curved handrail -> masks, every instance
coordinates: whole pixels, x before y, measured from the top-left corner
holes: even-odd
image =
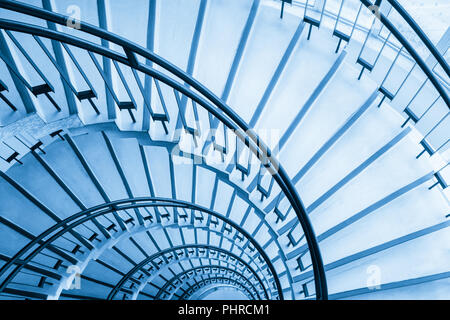
[[[242,275],[235,270],[227,267],[225,267],[218,265],[213,265],[209,264],[211,265],[206,265],[188,269],[174,276],[165,283],[158,291],[155,297],[157,299],[164,293],[162,292],[166,292],[167,288],[172,285],[172,283],[176,281],[181,277],[186,274],[193,272],[196,274],[198,270],[218,268],[218,269],[233,273],[242,277],[244,275]],[[244,278],[246,283],[250,284],[250,285],[255,292],[259,299],[262,299],[254,286],[248,279]]]
[[[84,48],[91,48],[98,53],[105,54],[110,58],[119,58],[118,61],[160,80],[194,100],[210,112],[228,127],[235,130],[237,135],[258,158],[263,157],[265,166],[286,196],[295,212],[303,229],[310,253],[313,268],[316,293],[316,298],[320,300],[327,299],[328,295],[324,266],[315,234],[305,208],[292,182],[283,168],[272,154],[270,150],[248,124],[218,97],[191,76],[169,62],[148,50],[121,37],[99,28],[81,21],[78,23],[79,30],[104,39],[122,47],[127,54],[126,58],[114,53],[109,49],[91,44],[87,41],[55,31],[35,26],[18,23],[4,19],[0,19],[0,27],[7,29],[38,35]],[[0,8],[6,9],[22,13],[62,25],[67,25],[71,18],[33,6],[8,0],[0,0]],[[157,71],[150,67],[139,64],[134,54],[137,54],[155,63],[180,79],[204,96],[211,104],[206,101],[189,87],[180,84],[162,73]],[[220,112],[216,111],[211,105],[218,108]]]
[[[105,215],[109,213],[123,210],[140,208],[145,207],[167,207],[191,209],[206,213],[225,222],[242,234],[252,244],[262,257],[269,269],[274,279],[280,299],[282,299],[282,293],[281,284],[269,257],[258,243],[252,238],[250,234],[237,224],[225,217],[210,209],[186,201],[168,198],[154,197],[141,197],[139,198],[123,199],[101,204],[79,212],[70,216],[47,229],[31,241],[18,252],[5,264],[0,269],[0,276],[2,276],[6,270],[15,264],[19,260],[22,262],[0,283],[0,291],[4,288],[14,275],[43,249],[50,245],[52,242],[70,230],[92,219]],[[21,257],[34,248],[38,244],[40,245],[32,251],[25,258]],[[159,251],[157,255],[164,254]],[[267,294],[265,287],[263,286],[264,290]],[[202,247],[207,245],[198,245]]]
[[[224,264],[224,266],[229,267],[236,271],[241,270],[243,276],[246,270],[251,273],[250,270],[243,268],[239,269],[238,266],[234,264],[234,258],[228,256],[224,257],[224,256],[219,257],[209,256],[210,263],[214,261],[220,264],[222,261]],[[196,256],[190,256],[182,258],[177,259],[177,263],[184,261],[189,261],[193,259],[197,261],[204,267],[216,268],[219,264],[208,264],[210,265],[201,264],[200,260],[204,258],[200,255]],[[141,285],[136,288],[132,293],[132,300],[136,300],[137,296],[139,296],[144,288],[148,284],[147,280],[151,277],[148,277],[141,281]],[[171,278],[164,283],[163,289],[166,285],[170,285]],[[264,300],[263,295],[258,293],[258,300]],[[159,296],[155,294],[154,299],[158,301]],[[246,278],[248,282],[253,283],[253,282]],[[227,261],[229,257],[232,262]],[[245,267],[242,263],[241,267]],[[176,275],[180,275],[183,273],[179,273]],[[226,259],[221,261],[221,258]],[[169,265],[167,264],[164,266],[166,267]],[[167,290],[166,293],[170,293]],[[257,282],[256,278],[254,281]],[[174,287],[173,283],[171,286]],[[183,283],[180,283],[181,286]],[[214,249],[211,250],[214,251]]]
[[[393,8],[398,12],[408,24],[419,37],[428,49],[433,55],[439,63],[439,64],[450,78],[450,67],[446,61],[437,49],[433,44],[429,38],[420,27],[414,20],[410,15],[397,0],[385,0],[390,3]]]
[[[396,38],[405,48],[426,75],[438,92],[450,110],[450,100],[447,91],[415,49],[386,16],[379,12],[379,18],[382,23]],[[412,19],[396,0],[386,0],[395,8],[401,9],[397,12],[402,16],[424,42],[427,47],[436,58],[438,62],[445,72],[449,75],[449,67],[442,56],[416,23]],[[359,0],[369,9],[375,5],[368,0]]]
[[[237,255],[222,248],[210,245],[195,245],[191,244],[189,245],[183,245],[170,248],[163,250],[148,257],[143,260],[135,266],[123,276],[121,280],[113,287],[108,296],[106,300],[111,300],[120,290],[127,281],[138,271],[151,261],[160,256],[166,253],[171,252],[178,250],[193,248],[205,248],[220,252],[229,256],[241,262],[253,275],[258,281],[263,290],[267,299],[268,293],[261,280],[258,276],[256,272],[252,269],[250,265]]]
[[[417,51],[401,33],[393,23],[384,15],[380,12],[375,12],[375,7],[379,8],[383,0],[375,0],[375,2],[368,0],[359,0],[366,8],[379,18],[380,22],[393,34],[419,66],[433,85],[450,110],[450,99],[446,89],[439,80],[434,72],[432,72],[426,63],[422,59]],[[390,4],[405,21],[424,44],[425,46],[435,58],[440,66],[450,78],[450,69],[449,65],[441,54],[420,27],[397,0],[385,0]],[[302,3],[296,3],[296,5],[304,8],[306,4]],[[337,18],[333,14],[330,18]],[[325,10],[324,6],[321,10]],[[279,0],[283,2],[286,0]]]

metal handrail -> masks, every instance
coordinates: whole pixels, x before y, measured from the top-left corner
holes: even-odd
[[[190,209],[203,212],[224,221],[243,235],[252,244],[262,257],[273,276],[278,294],[281,300],[283,298],[281,284],[269,257],[258,243],[242,228],[236,223],[212,210],[190,202],[175,199],[158,197],[138,197],[140,198],[123,199],[101,204],[79,212],[68,217],[55,224],[37,236],[12,257],[9,261],[0,268],[0,277],[12,266],[17,264],[16,268],[0,283],[0,292],[4,289],[10,280],[28,263],[40,252],[65,233],[80,225],[97,217],[103,216],[109,213],[130,209],[134,209],[148,207],[165,207]],[[126,281],[125,276],[114,288],[120,288],[122,284]],[[259,279],[265,293],[268,298],[267,292]],[[27,252],[31,252],[25,258],[23,257]],[[38,248],[32,249],[38,244]],[[197,245],[200,246],[207,247],[207,245]],[[176,250],[173,247],[169,250]],[[221,250],[216,248],[213,250]]]
[[[400,15],[408,24],[419,37],[428,49],[436,59],[445,72],[450,78],[450,67],[446,61],[433,44],[429,38],[409,14],[397,0],[387,0],[391,5]]]
[[[150,76],[166,84],[190,98],[199,104],[225,124],[226,126],[235,131],[236,135],[241,139],[252,152],[259,157],[266,155],[268,165],[267,167],[291,203],[301,223],[309,244],[313,247],[315,245],[316,249],[310,249],[314,268],[313,266],[314,273],[320,273],[320,269],[324,272],[322,276],[318,275],[316,279],[322,279],[316,285],[320,288],[316,290],[318,299],[326,298],[326,286],[325,273],[316,238],[309,219],[296,191],[286,173],[271,154],[270,150],[264,145],[260,139],[231,109],[220,101],[220,106],[214,105],[186,86],[177,82],[169,77],[165,74],[145,65],[137,63],[135,64],[131,63],[128,58],[116,53],[109,49],[72,36],[55,31],[27,24],[14,22],[10,20],[0,19],[0,28],[42,36],[79,47],[84,49],[104,56],[129,66]],[[207,92],[217,99],[214,95],[196,81],[191,81],[189,76],[180,74],[187,83],[191,82],[194,89]],[[215,107],[219,107],[220,111],[216,110]],[[221,113],[222,110],[225,114]]]
[[[379,13],[380,20],[383,24],[396,38],[405,48],[426,75],[438,92],[450,110],[450,100],[446,90],[438,79],[418,53],[401,33],[391,22],[388,18],[381,13]],[[449,67],[442,56],[424,33],[400,5],[396,0],[386,0],[389,2],[397,6],[393,8],[400,8],[404,10],[398,12],[408,23],[419,36],[421,39],[425,39],[424,43],[431,52],[436,58],[438,62],[449,76]],[[359,0],[369,9],[374,4],[367,0]]]
[[[188,300],[186,299],[192,296],[192,294],[189,294],[193,287],[199,286],[200,288],[204,286],[204,284],[208,281],[214,280],[217,283],[222,283],[226,284],[227,282],[230,283],[230,282],[236,285],[243,285],[239,283],[239,282],[233,279],[229,279],[225,277],[217,276],[214,277],[206,279],[204,279],[197,283],[192,285],[187,288],[186,293],[183,294],[179,300]],[[244,291],[246,291],[246,293],[250,294],[249,298],[252,296],[244,286]]]
[[[406,39],[392,22],[385,15],[380,12],[376,12],[380,21],[396,38],[406,50],[412,58],[419,66],[433,85],[450,110],[450,99],[447,90],[437,76],[428,66],[410,42]],[[411,28],[424,44],[425,46],[436,60],[439,65],[450,78],[450,69],[449,65],[444,58],[421,28],[408,13],[398,2],[397,0],[384,0],[389,3]],[[364,6],[375,14],[373,11],[374,7],[380,7],[383,0],[377,0],[374,2],[367,0],[359,0]]]
[[[169,286],[173,286],[172,283],[178,280],[182,276],[191,272],[197,273],[197,271],[205,269],[212,268],[210,269],[216,268],[229,272],[234,273],[242,277],[244,275],[240,275],[242,274],[236,272],[236,270],[218,265],[213,265],[209,265],[192,268],[184,271],[183,272],[176,275],[167,281],[158,291],[155,297],[157,299],[166,291]],[[259,294],[254,286],[248,279],[244,278],[246,280],[245,282],[249,283],[252,288],[256,293],[256,294],[260,300],[261,298]],[[207,270],[203,271],[204,272]],[[253,299],[255,298],[254,296]]]
[[[263,157],[266,168],[277,182],[291,204],[302,226],[311,255],[317,299],[327,299],[327,291],[326,278],[322,259],[317,241],[309,218],[296,190],[286,172],[272,155],[270,150],[247,124],[228,106],[218,97],[194,78],[164,59],[146,49],[123,38],[95,26],[79,21],[80,30],[116,44],[124,48],[127,57],[120,56],[103,47],[94,45],[81,39],[44,28],[1,19],[0,27],[8,29],[46,37],[99,53],[138,70],[165,83],[194,100],[206,109],[231,129],[236,130],[236,134],[257,157]],[[0,8],[16,11],[62,25],[66,25],[71,18],[30,5],[4,0],[0,0]],[[135,54],[140,55],[170,72],[190,86],[190,88],[175,81],[164,74],[144,65],[138,63]],[[212,105],[191,89],[195,89],[213,104]],[[214,107],[218,108],[220,111],[215,110]]]
[[[155,254],[148,257],[135,266],[126,274],[122,278],[112,289],[108,295],[107,300],[113,299],[123,286],[130,278],[134,274],[155,258],[163,254],[174,251],[192,248],[206,248],[223,253],[234,258],[244,264],[244,266],[252,272],[253,276],[257,279],[264,292],[264,295],[268,298],[267,291],[262,282],[262,281],[248,263],[244,261],[237,255],[222,248],[209,245],[182,245],[179,246],[163,250]]]

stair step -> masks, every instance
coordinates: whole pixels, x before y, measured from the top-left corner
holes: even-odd
[[[254,24],[252,33],[249,38],[245,52],[241,62],[241,67],[237,73],[234,85],[229,97],[229,105],[235,109],[246,122],[249,122],[260,100],[276,69],[298,26],[299,21],[296,17],[288,15],[282,21],[278,17],[278,12],[262,5],[258,11]],[[260,48],[273,48],[273,50],[260,50]],[[237,110],[238,106],[249,106]],[[253,77],[254,74],[258,74],[257,78]]]

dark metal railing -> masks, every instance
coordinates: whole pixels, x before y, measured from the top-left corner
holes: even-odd
[[[310,249],[317,299],[327,299],[327,288],[325,274],[322,260],[315,235],[305,209],[296,190],[285,171],[280,165],[268,148],[248,125],[229,107],[203,85],[183,71],[152,52],[127,40],[102,29],[80,21],[78,25],[77,32],[86,33],[121,47],[125,53],[125,56],[110,49],[68,34],[38,26],[0,18],[0,28],[7,30],[30,34],[36,37],[43,37],[86,50],[91,54],[94,53],[127,66],[171,87],[177,92],[187,97],[207,111],[235,133],[236,137],[244,143],[247,148],[262,162],[264,167],[272,176],[289,201],[300,222],[304,232],[306,240]],[[1,0],[0,7],[64,26],[69,26],[68,22],[72,22],[71,18],[29,5],[11,1]],[[171,76],[154,69],[153,67],[139,63],[137,55],[168,71]],[[132,108],[128,108],[131,116]],[[282,292],[279,296],[282,300]]]
[[[234,269],[227,267],[218,266],[214,265],[208,265],[189,269],[181,273],[174,276],[166,282],[162,288],[158,290],[158,292],[154,298],[158,300],[162,296],[170,293],[176,288],[174,284],[183,276],[192,277],[197,275],[221,273],[220,272],[233,274],[243,282],[247,284],[245,287],[247,292],[249,293],[252,300],[261,299],[257,289],[255,287],[243,274],[238,272]]]
[[[338,37],[337,53],[343,41],[348,43],[354,37],[363,43],[355,62],[361,66],[360,79],[365,71],[372,72],[380,63],[380,58],[389,48],[394,50],[394,56],[390,57],[386,71],[382,71],[383,76],[379,79],[375,79],[378,83],[381,96],[380,106],[386,100],[397,103],[395,99],[398,95],[402,95],[400,106],[396,106],[405,118],[404,127],[409,120],[414,124],[434,113],[432,123],[425,126],[418,126],[418,130],[424,137],[420,143],[423,148],[430,156],[438,152],[447,150],[449,145],[449,139],[432,139],[433,134],[445,130],[446,123],[450,107],[449,91],[450,85],[450,68],[442,53],[449,49],[438,50],[425,33],[397,0],[329,0],[315,1],[312,6],[310,0],[294,0],[292,5],[304,8],[303,19],[309,26],[308,40],[311,36],[311,30],[313,26],[319,28],[323,23],[324,15],[330,20],[327,26],[333,29],[333,36]],[[342,9],[347,5],[350,9],[346,17],[342,17]],[[345,32],[337,27],[344,24],[350,32]],[[410,82],[418,83],[417,87],[411,87]],[[404,34],[401,30],[409,30],[409,35]],[[359,29],[359,35],[355,36],[355,29]],[[381,44],[377,48],[373,48],[377,42]],[[409,84],[408,90],[401,90]],[[399,69],[407,71],[398,73]],[[375,57],[369,58],[375,52]],[[285,3],[282,2],[282,11]],[[446,106],[446,111],[441,110]],[[369,37],[373,43],[369,43]]]
[[[372,2],[368,0],[359,0],[361,4],[374,14],[381,22],[395,37],[406,50],[411,57],[416,62],[433,84],[442,97],[450,109],[450,102],[447,91],[442,84],[437,78],[436,74],[430,69],[411,42],[406,39],[404,35],[400,32],[398,28],[389,18],[390,9],[386,15],[379,9],[384,2],[378,1]],[[411,28],[431,54],[437,61],[448,77],[450,77],[450,67],[442,55],[423,31],[414,20],[400,4],[395,0],[384,0],[389,3]],[[319,13],[321,18],[319,20],[309,17],[306,13],[307,10],[312,10],[316,9],[309,4],[309,0],[303,1],[294,1],[294,5],[302,6],[305,8],[304,19],[308,24],[319,27],[322,21],[322,18],[325,12],[335,20],[335,32],[337,23],[340,19],[340,12],[346,0],[341,0],[340,10],[337,15],[330,14],[326,9],[327,0],[324,0],[323,5],[320,9]],[[353,21],[345,21],[346,24],[352,24],[352,31],[358,23],[360,8]],[[337,36],[341,40],[350,41],[352,34]],[[341,31],[336,33],[342,34]],[[373,29],[368,30],[368,33]]]
[[[282,298],[282,290],[280,282],[271,261],[260,245],[240,226],[229,219],[211,210],[189,202],[173,199],[149,197],[128,199],[115,201],[96,206],[80,212],[60,221],[37,236],[18,252],[0,268],[0,277],[5,278],[0,284],[0,291],[3,291],[19,272],[32,261],[35,257],[46,249],[52,247],[52,243],[66,234],[71,232],[78,227],[90,221],[112,214],[117,223],[113,225],[123,225],[130,222],[122,220],[117,213],[123,211],[130,209],[147,208],[172,208],[194,210],[211,216],[221,221],[226,225],[233,229],[249,242],[262,258],[261,261],[269,270],[279,297]],[[142,262],[128,272],[114,288],[108,297],[112,299],[129,278],[149,262],[164,254],[163,250]],[[269,299],[268,290],[254,270],[248,265],[244,261],[244,265],[253,273],[258,281],[266,299]],[[136,217],[131,217],[132,221],[136,221],[138,225],[143,225],[145,218],[141,216],[136,212]],[[215,251],[227,252],[223,249],[219,248],[214,248]],[[171,252],[177,250],[177,247],[167,249]],[[108,232],[116,228],[114,227],[107,230],[103,232]],[[199,247],[209,247],[206,245],[196,245]],[[240,258],[235,255],[235,259]]]

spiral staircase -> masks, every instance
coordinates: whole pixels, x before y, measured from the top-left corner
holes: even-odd
[[[450,299],[449,162],[450,157],[449,68],[445,59],[450,43],[450,32],[435,47],[396,0],[370,1],[175,0],[91,1],[52,0],[0,1],[0,299],[252,299]],[[412,40],[401,32],[406,26],[412,29]]]

